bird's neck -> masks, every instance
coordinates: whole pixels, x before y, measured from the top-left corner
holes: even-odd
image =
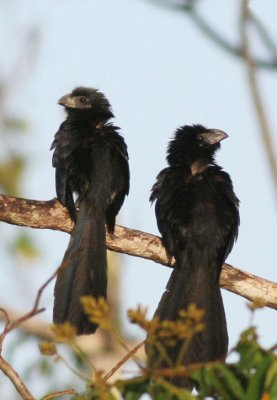
[[[192,163],[189,165],[191,172],[192,175],[196,175],[202,173],[208,168],[214,165],[214,161],[211,159],[209,160],[197,160]]]
[[[97,127],[102,125],[110,119],[113,115],[109,112],[105,113],[100,113],[94,114],[90,112],[85,112],[83,109],[82,111],[74,109],[69,109],[71,110],[67,110],[68,118],[69,122],[87,125],[88,125],[92,127]]]
[[[73,124],[89,126],[95,128],[99,128],[105,124],[110,118],[109,116],[99,115],[95,116],[89,115],[82,115],[75,113],[69,113],[67,119],[69,122]]]

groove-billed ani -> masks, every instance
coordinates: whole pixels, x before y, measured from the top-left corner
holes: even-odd
[[[58,199],[68,208],[71,217],[75,222],[68,247],[65,253],[58,275],[54,292],[55,298],[53,316],[54,323],[61,323],[68,321],[77,328],[77,334],[87,334],[92,333],[97,329],[97,325],[90,322],[83,312],[80,302],[80,296],[89,295],[96,298],[106,297],[107,281],[106,241],[105,236],[105,222],[109,232],[114,233],[115,219],[129,191],[129,169],[127,147],[116,126],[107,122],[113,115],[110,104],[103,94],[97,90],[81,87],[77,87],[70,93],[61,98],[57,103],[65,107],[67,118],[61,125],[55,136],[51,149],[54,149],[53,160],[53,165],[56,169],[56,190]],[[77,194],[77,201],[75,206],[73,194]]]
[[[232,248],[238,233],[239,219],[238,200],[234,192],[230,176],[215,164],[214,157],[216,151],[220,146],[220,141],[229,136],[222,131],[214,129],[207,129],[200,125],[179,127],[168,147],[167,159],[169,166],[160,172],[152,189],[150,201],[156,201],[155,209],[158,227],[161,233],[163,242],[169,255],[175,257],[176,263],[166,288],[155,313],[161,320],[177,320],[180,309],[185,309],[192,303],[205,310],[204,319],[205,328],[203,332],[198,334],[191,342],[183,360],[183,364],[209,361],[219,359],[225,359],[228,346],[228,336],[224,309],[220,290],[219,281],[222,266]],[[179,342],[175,347],[167,349],[173,362],[176,362],[181,343]],[[172,379],[174,383],[185,384],[185,380]],[[154,354],[152,362],[157,362],[158,354]],[[163,360],[159,366],[170,367]]]

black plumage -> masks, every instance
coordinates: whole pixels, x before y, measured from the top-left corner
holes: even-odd
[[[211,361],[218,359],[225,359],[228,346],[228,336],[224,309],[220,290],[219,281],[222,266],[232,248],[238,233],[239,219],[238,200],[234,192],[230,176],[215,163],[214,156],[216,151],[220,146],[220,141],[226,138],[227,134],[219,130],[207,129],[200,125],[179,127],[168,147],[167,159],[169,167],[161,171],[152,189],[150,200],[156,203],[155,209],[158,227],[161,233],[163,242],[169,255],[175,257],[176,263],[166,288],[155,313],[161,320],[177,320],[180,309],[185,309],[192,303],[205,310],[204,319],[205,329],[192,340],[183,360],[183,364]],[[176,362],[181,343],[177,343],[175,347],[168,349],[172,361]],[[175,383],[183,384],[186,380],[175,379]],[[160,366],[169,366],[163,361]],[[153,362],[157,359],[154,352]]]
[[[108,121],[113,117],[110,104],[104,95],[98,90],[81,87],[77,87],[71,93],[64,96],[57,103],[64,106],[67,116],[56,134],[51,147],[54,151],[53,156],[53,165],[56,169],[56,191],[58,199],[68,208],[71,217],[75,222],[71,235],[70,241],[59,270],[54,292],[55,298],[53,316],[54,323],[61,323],[68,321],[76,327],[78,334],[88,334],[96,331],[97,325],[90,322],[83,312],[80,302],[80,296],[89,295],[96,298],[106,297],[107,283],[107,266],[106,253],[105,222],[109,232],[114,233],[115,219],[129,191],[129,169],[127,147],[122,136],[118,132],[118,128]],[[74,193],[77,197],[77,203],[74,202]]]

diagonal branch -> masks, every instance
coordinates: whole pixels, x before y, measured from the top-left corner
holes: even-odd
[[[272,176],[275,189],[277,194],[277,159],[274,150],[274,146],[271,131],[266,113],[266,110],[262,98],[257,76],[257,72],[250,44],[250,40],[247,28],[248,28],[248,24],[251,20],[251,14],[249,8],[248,0],[242,0],[241,5],[241,14],[240,27],[243,55],[246,67],[248,81],[252,99],[260,129],[261,137],[263,142]]]
[[[5,359],[1,356],[0,357],[0,370],[8,377],[15,387],[18,392],[24,400],[36,400],[25,385],[23,381],[16,371],[12,368],[10,364],[7,363]]]
[[[33,228],[59,230],[70,233],[73,226],[66,209],[55,199],[48,201],[38,201],[0,195],[0,220],[11,224]],[[173,263],[167,255],[164,247],[159,237],[136,230],[134,230],[117,225],[115,231],[114,235],[107,234],[107,248],[110,250],[130,255],[147,259],[166,266],[172,267]],[[225,264],[222,271],[220,279],[220,283],[223,288],[252,301],[258,298],[263,300],[264,305],[277,310],[277,284]]]
[[[196,0],[188,0],[184,1],[176,0],[148,0],[150,2],[172,10],[173,11],[182,12],[188,16],[194,25],[201,33],[218,47],[227,53],[238,58],[244,58],[244,51],[240,44],[235,44],[228,40],[199,10]],[[253,63],[257,68],[261,69],[275,70],[277,66],[276,50],[273,44],[274,42],[267,31],[264,26],[258,18],[252,14],[251,15],[252,23],[255,28],[257,33],[260,37],[261,41],[270,52],[270,56],[268,60],[260,57],[253,58]]]

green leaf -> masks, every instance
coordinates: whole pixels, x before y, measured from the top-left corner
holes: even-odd
[[[23,170],[25,166],[25,162],[23,158],[18,155],[10,155],[6,161],[0,163],[0,183],[2,190],[10,195],[18,196],[19,191],[19,186],[21,179]]]
[[[35,260],[38,256],[38,251],[34,244],[32,239],[28,233],[24,232],[20,232],[17,236],[17,238],[15,239],[10,247],[10,251],[13,255],[15,254],[28,260],[29,261]]]
[[[115,396],[109,391],[111,390],[105,390],[102,388],[96,388],[89,392],[88,393],[84,398],[84,400],[117,400]]]
[[[264,357],[264,352],[261,348],[257,341],[256,329],[250,328],[242,333],[240,340],[236,347],[236,351],[240,354],[240,359],[237,365],[240,371],[244,373],[244,374],[248,379],[252,377],[251,370],[259,365],[262,361]]]
[[[116,382],[115,385],[120,392],[123,396],[125,400],[139,400],[142,395],[147,392],[148,387],[150,383],[148,377],[142,376],[138,376],[140,377],[133,378],[125,381],[121,380]]]
[[[214,367],[206,367],[209,372],[209,376],[212,384],[215,389],[216,389],[219,396],[220,397],[221,395],[223,399],[226,400],[234,400],[233,396],[230,393],[224,384],[221,378],[216,373],[216,371]]]
[[[212,386],[212,382],[209,374],[209,370],[205,367],[193,372],[191,376],[193,380],[197,383],[198,389],[199,394],[205,396],[211,395],[213,391]]]
[[[139,400],[143,393],[143,392],[135,390],[130,389],[125,393],[124,398],[126,400]]]
[[[241,383],[237,377],[231,372],[230,367],[226,366],[222,364],[218,364],[215,368],[220,374],[219,378],[222,378],[224,382],[224,387],[226,384],[226,388],[228,388],[233,395],[233,399],[236,400],[234,399],[244,400],[245,393],[241,384]]]
[[[257,341],[257,335],[256,328],[254,327],[250,327],[241,333],[240,338],[240,339],[239,343],[248,342],[256,343]]]
[[[22,132],[27,130],[28,126],[27,122],[23,119],[18,117],[5,117],[3,121],[4,126],[7,130],[11,131],[15,131],[19,132],[20,131]]]
[[[153,381],[155,390],[154,391],[154,397],[152,397],[156,400],[163,400],[167,399],[174,400],[194,400],[197,398],[196,397],[192,395],[190,391],[186,389],[180,388],[176,386],[164,379],[160,378],[157,378]]]
[[[266,375],[265,382],[265,389],[269,392],[272,399],[277,399],[277,360],[274,360],[272,364],[269,368]]]
[[[272,355],[268,353],[260,363],[257,369],[256,370],[255,374],[253,374],[246,392],[245,400],[260,400],[263,391],[266,373],[266,372],[270,365],[272,361]]]

